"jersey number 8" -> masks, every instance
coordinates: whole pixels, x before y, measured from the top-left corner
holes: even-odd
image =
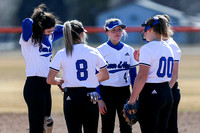
[[[88,74],[87,67],[88,69],[87,62],[84,60],[77,60],[76,65],[77,72],[77,76],[78,80],[82,81],[87,79],[88,78]]]
[[[167,71],[167,77],[170,78],[172,77],[173,63],[173,58],[171,57],[170,56],[167,60],[165,57],[161,57],[159,61],[159,67],[157,72],[157,76],[160,77],[164,77],[166,74]]]

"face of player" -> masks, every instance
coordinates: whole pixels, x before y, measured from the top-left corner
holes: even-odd
[[[151,27],[150,29],[145,32],[144,33],[145,38],[147,42],[152,41],[161,41],[162,39],[161,40],[161,35],[155,32],[154,31]]]
[[[123,32],[123,30],[121,26],[118,26],[106,32],[107,36],[109,37],[111,42],[113,43],[111,44],[118,44],[120,42]]]
[[[53,33],[54,27],[47,29],[44,30],[43,34],[46,35],[51,35]]]
[[[150,33],[151,29],[150,29],[146,31],[144,29],[144,34],[146,41],[151,41],[150,37]]]

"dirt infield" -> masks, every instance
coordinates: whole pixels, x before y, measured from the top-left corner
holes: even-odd
[[[27,114],[23,114],[21,113],[19,114],[9,113],[7,114],[0,114],[0,133],[28,133],[28,121]],[[200,131],[200,113],[194,113],[196,112],[190,113],[182,112],[180,113],[179,114],[179,133],[199,133]],[[53,115],[55,122],[55,124],[53,129],[53,133],[67,133],[67,129],[65,124],[64,117],[62,113],[53,114]],[[138,122],[133,127],[133,133],[141,133]],[[118,122],[116,122],[115,131],[115,133],[119,133]],[[100,133],[100,124],[98,129],[99,133]]]

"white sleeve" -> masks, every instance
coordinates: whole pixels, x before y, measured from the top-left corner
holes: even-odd
[[[181,50],[180,49],[176,51],[176,57],[174,54],[175,60],[176,60],[180,62],[181,54]]]
[[[49,68],[55,71],[59,72],[61,68],[61,60],[59,52],[57,52],[57,53],[53,59],[53,61],[51,63]]]
[[[151,50],[148,48],[143,46],[140,50],[139,63],[140,64],[144,65],[151,66],[152,56]]]
[[[177,46],[179,45],[170,45],[173,51],[174,57],[174,61],[180,61],[181,55],[181,51],[179,47]]]
[[[98,58],[96,68],[99,72],[99,70],[104,68],[107,67],[107,64],[105,60],[101,54],[100,54],[98,50],[97,53]]]
[[[174,38],[171,38],[166,41],[168,43],[172,50],[174,55],[174,61],[178,61],[179,63],[181,56],[181,50],[178,45],[173,39]]]

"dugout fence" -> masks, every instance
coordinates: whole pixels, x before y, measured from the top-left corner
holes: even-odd
[[[171,28],[174,30],[175,34],[173,37],[176,41],[177,43],[181,45],[194,44],[200,44],[200,27],[186,26],[175,26]],[[22,31],[22,27],[0,27],[0,51],[7,50],[12,50],[19,49],[20,47],[18,43],[20,35]],[[103,28],[104,27],[97,27],[85,26],[85,28],[88,32],[87,31],[88,37],[88,43],[92,45],[99,45],[103,43],[107,40],[107,37]],[[121,40],[124,42],[130,45],[140,45],[144,44],[144,43],[141,38],[141,34],[140,33],[143,29],[142,27],[130,26],[126,28],[127,34],[128,32],[128,38],[125,40]],[[60,41],[58,41],[54,42],[59,44],[55,45],[57,48],[58,49],[62,48],[63,46],[63,41],[61,38]]]
[[[176,32],[200,32],[200,27],[184,26],[176,26],[171,28]],[[20,33],[22,32],[22,28],[20,27],[0,27],[0,33]],[[89,35],[91,33],[102,33],[106,31],[102,28],[104,27],[92,27],[88,26],[84,28],[88,31]],[[141,32],[143,28],[141,27],[127,27],[126,30],[128,32]]]

